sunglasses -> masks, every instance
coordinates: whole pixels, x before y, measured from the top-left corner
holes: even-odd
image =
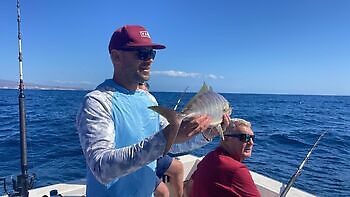
[[[232,137],[239,138],[241,142],[245,142],[246,143],[250,141],[251,138],[254,142],[255,135],[243,134],[227,134],[223,136],[228,137]]]
[[[136,51],[137,53],[138,59],[144,61],[151,59],[153,59],[154,60],[156,55],[156,51],[152,49],[136,49],[131,48],[127,49],[120,49],[123,51]]]

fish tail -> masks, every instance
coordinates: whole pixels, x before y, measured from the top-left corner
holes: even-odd
[[[175,117],[175,118],[179,119],[180,118],[180,114],[174,110],[172,109],[167,108],[160,106],[152,106],[148,107],[148,108],[158,113],[167,119],[167,120]]]
[[[164,117],[170,122],[169,120],[171,119],[173,120],[175,119],[180,122],[182,121],[181,115],[177,112],[174,110],[159,106],[150,106],[148,108],[158,113]],[[164,151],[164,155],[169,151],[173,143],[174,143],[178,133],[178,131],[173,131],[175,132],[168,133],[165,137],[167,141],[166,146]]]

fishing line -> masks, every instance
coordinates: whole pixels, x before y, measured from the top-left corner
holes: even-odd
[[[177,103],[173,109],[176,111],[177,108],[180,102],[187,90],[188,90],[189,86],[187,86],[180,96],[177,102]]]

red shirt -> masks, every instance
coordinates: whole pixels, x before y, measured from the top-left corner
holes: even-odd
[[[248,169],[244,164],[236,160],[231,157],[219,146],[218,148],[206,155],[200,163],[198,164],[197,169],[192,176],[193,184],[191,193],[191,197],[211,197],[242,196],[258,196],[260,197],[260,193],[259,193]]]

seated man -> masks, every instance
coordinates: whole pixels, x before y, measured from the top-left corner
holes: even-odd
[[[220,142],[220,146],[206,155],[200,163],[198,164],[197,169],[193,174],[186,188],[186,193],[192,197],[231,196],[261,196],[255,185],[247,166],[241,163],[244,159],[251,156],[253,145],[254,134],[251,128],[251,124],[243,119],[231,119],[229,127],[226,130],[224,135],[225,139]]]

